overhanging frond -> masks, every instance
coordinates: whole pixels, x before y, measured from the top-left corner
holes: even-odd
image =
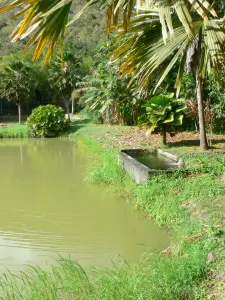
[[[133,34],[112,53],[112,61],[121,61],[120,71],[123,76],[132,75],[132,82],[137,79],[137,86],[140,91],[147,89],[153,74],[157,73],[158,79],[155,89],[159,86],[177,62],[179,62],[180,66],[176,82],[176,86],[179,92],[182,77],[186,60],[186,55],[187,51],[197,36],[202,37],[200,41],[200,52],[198,55],[198,72],[200,77],[204,78],[213,70],[218,79],[221,65],[225,63],[225,35],[223,27],[214,19],[204,21],[200,17],[198,21],[193,22],[194,33],[188,34],[183,26],[175,19],[173,21],[174,25],[174,38],[168,38],[165,45],[160,32],[159,19],[157,23],[156,18],[150,27],[146,22],[143,26],[143,31],[136,33],[135,24],[135,20],[129,28],[129,32]],[[159,71],[162,65],[164,66],[161,72]],[[137,23],[139,22],[137,18]]]
[[[122,15],[121,23],[123,24],[124,30],[126,32],[132,15],[134,16],[135,12],[146,11],[151,11],[153,8],[158,10],[162,31],[162,35],[166,43],[168,36],[174,34],[174,25],[172,20],[174,11],[185,29],[186,33],[189,35],[193,34],[194,27],[191,12],[194,11],[206,21],[209,20],[210,16],[216,17],[216,13],[207,0],[173,0],[173,3],[169,0],[136,0],[136,4],[134,0],[92,0],[88,1],[84,8],[70,21],[68,19],[70,10],[73,0],[46,0],[42,1],[38,0],[0,0],[0,13],[8,10],[12,10],[16,9],[15,17],[22,17],[22,21],[15,30],[12,35],[12,40],[15,41],[30,36],[27,47],[37,43],[34,55],[34,59],[39,58],[44,49],[47,48],[46,61],[50,58],[56,46],[58,40],[63,41],[66,27],[70,25],[74,22],[92,5],[99,5],[101,9],[107,9],[106,22],[109,33],[111,27],[115,27],[119,25],[119,15]]]

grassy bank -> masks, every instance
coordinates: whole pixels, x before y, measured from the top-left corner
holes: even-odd
[[[96,270],[88,270],[87,274],[80,266],[68,260],[61,260],[58,267],[53,267],[51,272],[46,272],[38,268],[31,268],[28,273],[13,277],[9,274],[1,278],[2,299],[97,299],[107,300],[128,299],[153,300],[196,299],[201,300],[216,295],[216,299],[224,299],[223,283],[224,263],[224,238],[225,204],[224,173],[225,169],[224,154],[211,152],[207,154],[196,153],[185,152],[185,148],[182,148],[182,155],[185,161],[187,170],[179,171],[170,176],[160,175],[139,186],[135,185],[131,179],[124,173],[118,163],[118,150],[121,146],[121,132],[126,134],[128,129],[119,127],[94,126],[90,124],[74,124],[69,137],[77,142],[81,151],[85,152],[90,159],[87,170],[87,179],[92,182],[96,182],[114,190],[126,199],[130,199],[137,208],[143,211],[160,225],[169,228],[174,237],[169,247],[161,253],[149,253],[149,261],[134,267],[122,268],[118,267],[113,270],[100,271]]]
[[[0,138],[27,138],[29,136],[28,132],[27,125],[21,124],[9,124],[0,127]]]
[[[153,178],[143,185],[137,186],[131,182],[118,165],[117,160],[118,149],[112,149],[109,145],[107,140],[99,145],[89,137],[90,129],[84,129],[79,138],[81,145],[88,152],[95,153],[96,159],[91,164],[88,170],[88,179],[120,190],[129,196],[133,196],[135,206],[139,209],[146,212],[149,217],[154,218],[159,225],[172,228],[175,236],[173,243],[164,254],[155,255],[155,269],[150,268],[153,273],[147,275],[149,280],[148,284],[155,286],[146,299],[207,299],[206,295],[217,293],[223,300],[224,290],[220,291],[221,281],[216,279],[221,277],[225,266],[224,261],[224,224],[225,202],[224,176],[225,166],[223,153],[210,153],[182,154],[186,164],[186,170],[178,171],[171,176],[161,175]],[[215,286],[215,292],[210,288],[211,284]],[[151,277],[157,274],[156,281]],[[215,259],[210,259],[211,255]],[[160,287],[163,287],[159,293]]]

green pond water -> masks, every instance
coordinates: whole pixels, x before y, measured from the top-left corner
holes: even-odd
[[[1,170],[0,191],[1,202],[0,219],[0,270],[5,271],[7,267],[10,271],[24,270],[27,264],[36,264],[44,268],[50,264],[54,264],[58,255],[75,260],[84,267],[112,267],[112,260],[120,261],[119,255],[132,263],[138,263],[145,251],[157,249],[164,249],[168,244],[168,233],[143,216],[140,212],[136,211],[133,206],[118,195],[108,191],[100,186],[87,183],[84,179],[87,160],[79,151],[76,145],[68,140],[54,139],[46,140],[0,140],[0,166]]]
[[[166,170],[172,168],[176,168],[178,167],[176,163],[172,160],[165,157],[161,155],[156,154],[152,153],[154,154],[144,154],[135,156],[135,159],[152,169],[159,170]]]

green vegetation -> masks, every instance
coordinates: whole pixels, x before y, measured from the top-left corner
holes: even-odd
[[[189,31],[184,25],[179,23],[176,16],[171,13],[171,18],[174,24],[173,38],[167,39],[166,25],[161,27],[161,19],[155,16],[155,12],[149,12],[146,18],[150,21],[145,23],[138,15],[133,21],[128,31],[131,35],[114,51],[113,56],[116,59],[121,59],[122,63],[120,70],[125,76],[128,73],[133,75],[131,81],[136,77],[138,78],[137,84],[139,89],[147,88],[152,80],[152,76],[156,73],[159,73],[154,89],[154,93],[174,66],[178,66],[177,77],[174,83],[177,90],[177,95],[179,95],[184,71],[194,75],[196,79],[196,93],[195,97],[198,104],[198,114],[200,137],[200,144],[202,149],[207,150],[208,146],[206,135],[203,100],[203,85],[213,69],[217,83],[220,82],[221,66],[225,61],[224,51],[225,37],[223,26],[223,21],[214,19],[204,20],[199,17],[192,23],[194,34],[190,36]],[[142,29],[136,34],[136,28],[142,21]],[[162,28],[165,33],[161,34]]]
[[[48,80],[50,87],[55,91],[56,97],[63,100],[62,102],[65,108],[69,119],[70,119],[70,101],[74,88],[79,80],[81,71],[80,68],[79,63],[73,53],[65,51],[63,60],[61,57],[57,57],[49,67],[48,70],[49,77]]]
[[[61,107],[57,107],[49,104],[49,105],[44,106],[40,106],[32,111],[32,113],[28,119],[27,121],[28,127],[32,136],[35,137],[55,137],[67,129],[68,129],[69,123],[69,122],[70,121],[66,120],[64,112],[62,108]]]
[[[112,42],[103,43],[99,48],[97,53],[95,56],[95,64],[91,73],[84,77],[79,86],[85,90],[79,100],[79,104],[89,109],[90,112],[95,112],[94,118],[96,119],[97,114],[97,123],[128,125],[136,125],[139,112],[141,109],[141,103],[144,103],[145,97],[139,95],[135,89],[134,84],[128,88],[129,78],[120,78],[117,73],[118,65],[108,65],[108,56],[113,47]]]
[[[69,260],[62,260],[59,267],[52,267],[52,272],[46,272],[36,267],[30,269],[29,274],[21,274],[20,276],[6,275],[2,279],[0,283],[3,290],[3,297],[10,299],[21,298],[25,300],[32,299],[69,299],[75,296],[79,299],[101,299],[105,300],[112,299],[160,299],[164,300],[185,299],[204,299],[204,290],[200,291],[193,289],[195,281],[198,282],[204,273],[204,267],[205,254],[202,258],[203,251],[196,244],[191,250],[191,256],[192,260],[188,257],[173,260],[155,255],[150,258],[154,261],[150,266],[120,268],[115,268],[114,270],[102,271],[92,270],[87,273],[78,265]]]
[[[20,124],[11,124],[4,126],[0,127],[0,138],[25,138],[29,137],[29,135],[28,130],[26,125]]]
[[[136,207],[141,210],[146,212],[148,216],[153,217],[158,224],[173,229],[175,238],[170,246],[164,254],[154,256],[154,264],[150,261],[150,268],[146,278],[146,288],[149,292],[145,299],[206,299],[211,291],[207,288],[208,271],[214,269],[217,273],[222,273],[225,263],[223,257],[223,249],[224,229],[223,220],[225,208],[224,200],[225,194],[223,179],[225,168],[223,153],[202,154],[182,153],[186,168],[169,175],[162,175],[152,178],[145,184],[137,186],[123,173],[118,165],[117,151],[110,149],[106,140],[99,139],[103,146],[96,145],[89,137],[83,138],[82,136],[90,136],[90,127],[81,129],[81,147],[85,147],[86,151],[96,154],[96,160],[91,162],[88,172],[88,179],[94,182],[102,183],[116,189],[133,200]],[[207,259],[208,253],[216,253],[217,259],[210,264]],[[217,280],[213,280],[215,286],[220,285]],[[223,291],[219,291],[218,294],[223,298]],[[103,134],[99,130],[98,137]],[[140,297],[137,293],[135,297]],[[145,272],[145,269],[140,269]]]
[[[19,123],[21,123],[21,104],[22,104],[28,101],[33,97],[34,91],[34,87],[32,83],[31,73],[31,69],[20,61],[10,63],[5,69],[1,75],[0,90],[0,95],[2,98],[6,98],[10,101],[14,101],[18,107]]]

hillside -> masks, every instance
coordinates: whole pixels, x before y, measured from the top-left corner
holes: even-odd
[[[84,15],[69,29],[66,34],[68,39],[76,44],[81,48],[85,48],[86,51],[93,50],[99,42],[101,38],[102,34],[104,30],[104,13],[99,11],[98,7],[93,7]],[[9,37],[19,21],[12,19],[13,12],[6,12],[0,16],[0,56],[8,55],[24,48],[25,44],[25,41],[20,41],[12,44]],[[75,13],[79,11],[85,4],[87,0],[76,0],[73,4],[71,11],[71,16]]]

